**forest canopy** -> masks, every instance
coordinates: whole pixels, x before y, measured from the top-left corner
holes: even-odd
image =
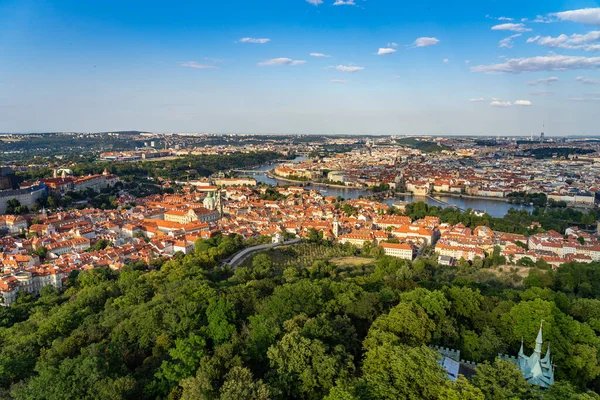
[[[338,263],[356,254],[354,246],[336,246],[324,243],[304,244],[261,253],[234,271],[219,267],[219,262],[245,246],[239,235],[197,241],[195,253],[166,260],[128,265],[119,272],[101,268],[71,274],[63,293],[46,286],[38,299],[22,294],[14,307],[0,309],[0,398],[29,399],[376,399],[597,399],[600,386],[600,285],[599,264],[568,264],[555,271],[540,271],[540,279],[526,279],[522,286],[514,287],[493,279],[476,279],[474,270],[439,266],[434,258],[420,258],[413,262],[382,256],[351,266]],[[523,337],[527,355],[531,352],[541,319],[544,319],[544,343],[551,343],[557,381],[551,389],[542,392],[525,381],[514,364],[496,359],[498,353],[516,355]],[[450,381],[432,344],[461,350],[461,357],[480,364],[473,378]]]

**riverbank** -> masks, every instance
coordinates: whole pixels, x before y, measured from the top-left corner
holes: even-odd
[[[299,186],[305,186],[311,184],[311,182],[309,181],[302,181],[284,178],[277,175],[275,175],[269,171],[265,171],[265,176],[266,176],[272,179],[293,183]]]
[[[463,194],[455,193],[447,193],[445,192],[441,193],[435,192],[430,195],[434,197],[436,196],[453,197],[469,199],[483,200],[500,201],[504,202],[511,203],[510,199],[506,198],[488,196],[472,195]]]
[[[312,185],[312,186],[331,187],[331,188],[363,190],[367,191],[370,189],[363,187],[354,187],[342,185],[338,185],[319,182],[308,180],[307,181],[288,179],[289,178],[284,178],[275,174],[271,171],[265,171],[265,175],[273,179],[289,182],[295,183],[301,186]]]

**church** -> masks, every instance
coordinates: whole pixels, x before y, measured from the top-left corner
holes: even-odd
[[[510,361],[516,364],[522,372],[524,378],[530,383],[546,389],[554,383],[554,370],[550,353],[550,344],[547,348],[546,353],[542,358],[542,348],[543,344],[542,327],[543,321],[542,321],[536,340],[534,351],[530,356],[525,356],[523,341],[521,343],[521,347],[517,357],[511,357],[503,355],[499,355],[499,357]]]
[[[529,356],[525,355],[523,340],[521,343],[521,347],[517,357],[500,354],[498,354],[498,358],[512,362],[519,368],[524,378],[530,383],[543,388],[549,388],[554,382],[554,367],[550,352],[550,345],[548,345],[545,355],[542,357],[543,338],[542,331],[542,320],[537,336],[533,353]],[[460,350],[456,350],[437,346],[431,346],[441,353],[440,365],[448,372],[448,378],[455,381],[460,374],[470,379],[476,372],[477,364],[473,362],[467,361],[460,359]]]

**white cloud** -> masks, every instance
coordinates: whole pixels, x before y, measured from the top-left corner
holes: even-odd
[[[527,32],[533,30],[529,28],[528,28],[522,23],[504,23],[506,24],[501,24],[493,26],[490,30],[495,30],[519,32]]]
[[[531,86],[536,86],[542,84],[546,84],[546,85],[559,81],[559,78],[557,77],[550,77],[546,78],[541,78],[534,81],[532,81],[526,82],[526,85]]]
[[[550,14],[552,16],[564,21],[568,21],[581,23],[589,25],[596,25],[600,26],[600,8],[587,8],[583,9],[580,9],[561,12]]]
[[[482,102],[486,100],[483,98],[472,98],[468,101],[473,102]]]
[[[506,17],[500,16],[502,17],[496,18],[500,21],[513,21],[514,19],[515,18]]]
[[[350,5],[354,6],[355,4],[354,0],[336,0],[333,5],[335,6],[346,5]]]
[[[447,64],[448,62],[449,64],[449,59],[448,58],[444,58],[443,61],[443,63]]]
[[[414,47],[425,47],[437,45],[437,44],[441,41],[434,37],[419,37],[421,38],[417,38],[413,44]]]
[[[587,77],[579,76],[575,78],[576,81],[582,83],[582,84],[593,85],[600,84],[600,79],[588,78],[590,77]]]
[[[246,37],[239,40],[242,43],[248,43],[265,44],[271,41],[271,39],[269,38],[254,38]]]
[[[499,41],[499,43],[498,47],[501,48],[512,48],[513,46],[513,40],[516,38],[521,36],[523,34],[518,33],[513,35],[512,35],[503,39]]]
[[[305,0],[309,3],[313,5],[317,6],[323,3],[323,0]]]
[[[521,106],[531,106],[532,104],[532,102],[528,100],[516,100],[514,104],[514,105]]]
[[[331,82],[330,83],[344,84],[348,81],[346,80],[337,79],[333,79],[329,81]]]
[[[537,15],[535,19],[531,22],[538,23],[549,23],[556,22],[556,18],[550,16],[538,15]]]
[[[526,72],[549,71],[561,71],[581,69],[587,69],[600,68],[600,57],[566,56],[552,54],[547,56],[540,56],[528,58],[508,59],[504,63],[489,65],[481,65],[472,67],[471,71],[475,72],[494,73],[517,73]]]
[[[332,56],[321,53],[313,53],[315,52],[309,54],[311,55],[309,56],[313,57],[324,58],[328,58]]]
[[[391,54],[396,52],[396,50],[392,48],[379,48],[377,54],[378,55],[384,55]]]
[[[388,42],[387,45],[389,47],[398,47],[398,44],[394,42]]]
[[[259,66],[281,66],[288,65],[293,66],[300,65],[306,63],[306,61],[300,60],[295,60],[288,58],[273,58],[275,59],[271,59],[258,63]]]
[[[493,100],[490,102],[490,106],[497,107],[508,107],[512,106],[512,103],[510,102],[505,102],[498,100]]]
[[[180,66],[185,67],[197,69],[220,69],[217,67],[218,66],[201,64],[194,61],[190,61],[188,62],[184,62],[180,63]]]
[[[587,51],[600,51],[600,43],[592,43],[600,40],[600,31],[592,31],[585,34],[574,34],[569,36],[562,34],[557,37],[546,36],[546,37],[537,36],[527,39],[528,43],[537,43],[543,46],[554,48],[575,49]]]
[[[523,106],[530,106],[532,105],[531,101],[527,100],[516,100],[513,104],[509,101],[503,101],[494,98],[490,103],[490,106],[495,107],[502,107]]]
[[[530,91],[529,93],[530,95],[539,96],[549,96],[553,95],[553,92],[551,91]]]
[[[339,71],[344,72],[357,72],[365,69],[362,67],[352,65],[346,66],[342,65],[338,65],[336,66],[332,66],[328,68],[334,68]]]

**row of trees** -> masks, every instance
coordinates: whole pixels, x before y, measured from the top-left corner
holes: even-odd
[[[600,216],[599,210],[591,210],[584,212],[571,208],[552,208],[546,209],[537,207],[531,212],[511,208],[505,216],[501,218],[492,217],[488,213],[481,216],[474,214],[471,210],[461,211],[451,207],[446,208],[430,206],[423,202],[407,203],[404,213],[396,210],[400,215],[407,215],[413,219],[418,219],[428,216],[439,216],[442,222],[453,224],[461,223],[466,226],[472,228],[479,226],[488,226],[494,230],[504,232],[528,235],[540,232],[540,228],[532,228],[532,222],[539,222],[544,230],[553,230],[563,233],[570,226],[591,227]]]

